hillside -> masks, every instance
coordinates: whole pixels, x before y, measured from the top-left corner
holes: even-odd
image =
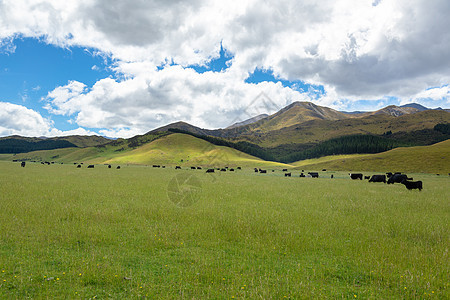
[[[332,170],[361,171],[384,172],[392,171],[399,172],[430,173],[434,173],[446,175],[450,172],[450,139],[433,145],[402,148],[398,148],[385,152],[376,154],[332,156],[325,157],[317,159],[306,160],[293,163],[298,169],[319,170],[323,169]]]

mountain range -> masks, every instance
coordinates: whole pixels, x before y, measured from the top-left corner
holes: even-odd
[[[0,153],[20,153],[32,151],[64,148],[77,150],[77,161],[88,153],[91,158],[106,149],[111,160],[114,155],[122,155],[130,151],[137,153],[137,149],[174,133],[190,135],[197,139],[202,139],[218,147],[225,146],[261,159],[289,163],[304,159],[337,154],[368,153],[378,153],[402,146],[417,146],[430,145],[450,138],[450,111],[443,109],[429,109],[418,104],[409,104],[401,106],[390,106],[371,112],[343,112],[308,102],[295,102],[271,115],[260,115],[234,124],[224,129],[203,129],[181,121],[152,130],[145,134],[128,139],[112,140],[97,136],[73,136],[53,138],[33,138],[14,136],[0,138]],[[180,142],[186,140],[179,138]]]

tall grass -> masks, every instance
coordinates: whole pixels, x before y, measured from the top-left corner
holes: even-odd
[[[93,298],[124,298],[146,296],[150,298],[262,298],[267,299],[296,298],[448,298],[448,256],[449,234],[448,177],[414,174],[415,178],[424,180],[424,191],[407,191],[403,185],[370,184],[364,181],[351,181],[345,173],[333,173],[336,179],[286,178],[278,171],[264,175],[247,170],[209,175],[199,170],[180,170],[124,166],[118,170],[99,165],[92,169],[77,169],[73,166],[29,164],[24,168],[14,163],[0,162],[0,297],[5,298]],[[167,194],[168,183],[178,174],[195,175],[202,184],[193,205],[182,208],[171,202]]]

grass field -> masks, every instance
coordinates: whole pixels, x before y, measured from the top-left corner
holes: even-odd
[[[281,171],[258,174],[249,169],[210,175],[201,170],[160,169],[138,166],[124,166],[119,170],[98,165],[93,169],[78,169],[71,165],[45,165],[29,163],[22,169],[18,163],[0,162],[0,298],[137,298],[238,299],[364,298],[379,299],[426,298],[448,299],[449,247],[449,177],[443,176],[411,174],[424,182],[424,191],[409,191],[402,185],[370,184],[366,181],[351,181],[345,172],[320,173],[322,178],[286,178]],[[174,192],[174,179],[194,181],[193,188],[180,187],[180,194],[189,195],[193,201],[191,206],[179,207],[170,200],[170,193]],[[331,173],[336,179],[328,179]]]

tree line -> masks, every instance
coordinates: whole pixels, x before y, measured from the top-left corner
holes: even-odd
[[[70,142],[65,140],[45,140],[34,142],[27,141],[22,139],[9,138],[5,139],[0,139],[0,153],[14,154],[42,150],[51,150],[60,148],[77,147],[77,146]]]

